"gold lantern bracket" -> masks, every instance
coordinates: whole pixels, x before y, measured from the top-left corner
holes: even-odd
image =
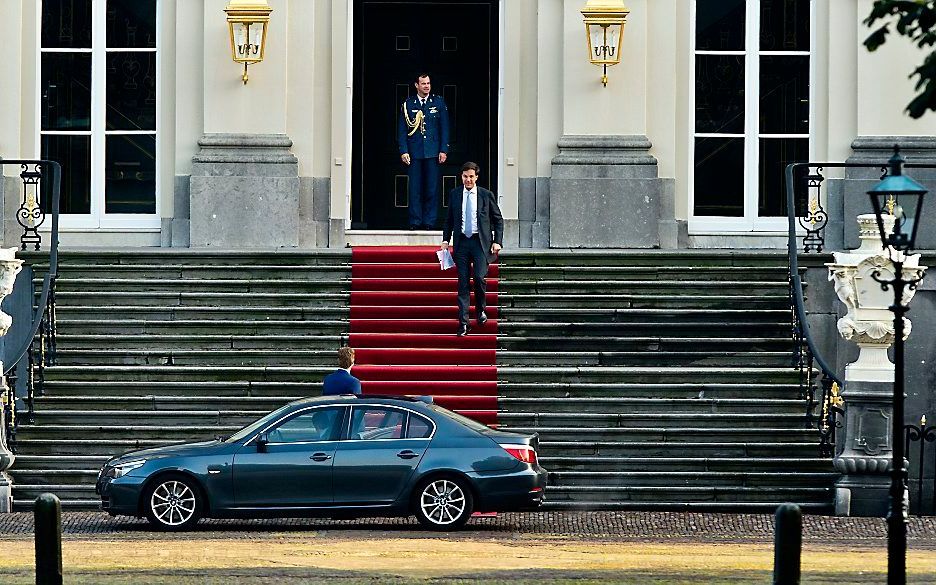
[[[608,81],[607,67],[620,63],[624,28],[629,11],[625,6],[622,0],[588,0],[585,7],[581,10],[584,20],[590,62],[603,68],[602,82],[605,87]]]
[[[267,30],[272,10],[266,0],[231,0],[224,10],[226,12],[233,60],[238,63],[244,63],[244,71],[242,78],[244,85],[248,80],[247,68],[249,64],[258,63],[264,59]]]

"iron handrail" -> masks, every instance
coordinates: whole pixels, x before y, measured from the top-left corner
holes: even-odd
[[[40,159],[35,160],[15,159],[0,159],[0,165],[48,165],[52,172],[52,198],[51,202],[52,220],[49,262],[49,269],[43,280],[43,287],[39,302],[34,312],[29,334],[25,337],[21,348],[13,355],[17,356],[4,371],[2,375],[7,376],[13,371],[29,351],[42,323],[57,274],[57,261],[58,247],[61,174],[61,165],[55,161]]]

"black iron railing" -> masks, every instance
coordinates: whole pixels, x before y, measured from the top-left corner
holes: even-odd
[[[41,293],[33,312],[31,322],[20,348],[12,356],[3,373],[8,381],[3,402],[8,446],[15,453],[17,428],[24,415],[30,423],[34,419],[34,398],[43,393],[44,371],[46,366],[54,364],[56,348],[55,303],[55,282],[57,273],[61,171],[59,162],[44,160],[0,160],[0,169],[4,165],[15,165],[21,167],[20,177],[23,183],[21,203],[17,213],[17,221],[25,229],[20,243],[23,250],[32,244],[36,251],[40,249],[42,237],[38,230],[50,213],[51,225],[48,272],[43,277]],[[17,396],[17,375],[21,364],[25,364],[25,396]],[[30,301],[35,299],[35,290],[31,289]]]
[[[925,488],[925,470],[927,458],[927,443],[936,443],[936,426],[927,426],[925,415],[921,417],[920,426],[912,425],[905,425],[905,453],[911,464],[916,463],[918,474],[916,480],[916,498],[911,492],[909,513],[913,513],[913,502],[916,501],[916,512],[917,516],[928,515],[936,515],[936,449],[933,450],[932,460],[934,476],[931,480],[930,497],[926,499]],[[916,459],[912,457],[911,444],[920,443],[916,452]]]

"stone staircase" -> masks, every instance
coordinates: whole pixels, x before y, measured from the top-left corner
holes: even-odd
[[[97,508],[99,501],[93,491],[97,470],[108,457],[132,449],[207,438],[230,433],[289,400],[321,393],[321,378],[335,369],[335,352],[347,330],[350,251],[303,253],[282,251],[263,253],[123,250],[62,253],[57,286],[57,364],[45,370],[44,395],[36,399],[35,425],[20,425],[17,440],[17,457],[13,468],[15,509],[27,509],[39,492],[55,491],[67,508]]]
[[[505,256],[500,280],[499,403],[501,429],[540,433],[540,460],[551,473],[548,506],[586,509],[631,508],[768,511],[783,502],[795,502],[812,512],[829,512],[834,478],[831,461],[818,456],[818,435],[805,416],[805,403],[799,398],[798,375],[789,363],[792,350],[786,256],[775,253],[734,251],[542,252]]]
[[[807,424],[795,374],[789,365],[791,348],[785,255],[753,252],[659,252],[514,251],[503,254],[499,297],[498,386],[501,428],[540,432],[542,462],[552,473],[549,506],[587,508],[697,508],[719,510],[763,510],[791,500],[814,512],[830,509],[831,462],[818,457],[818,435]],[[69,508],[97,508],[92,482],[107,457],[131,449],[227,434],[289,400],[319,393],[321,377],[334,369],[335,351],[349,326],[350,251],[282,252],[195,252],[187,250],[119,251],[63,252],[57,289],[58,362],[45,371],[45,394],[36,400],[36,424],[19,426],[17,458],[13,468],[15,508],[26,510],[39,492],[54,491]]]

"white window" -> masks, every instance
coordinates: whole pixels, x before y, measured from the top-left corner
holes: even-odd
[[[160,226],[157,211],[157,75],[158,67],[157,0],[41,0],[40,9],[39,98],[38,108],[40,157],[59,161],[63,168],[61,207],[63,227],[86,228],[151,228]]]
[[[694,233],[754,231],[782,231],[786,229],[784,169],[788,163],[809,160],[811,107],[810,90],[810,72],[812,4],[809,0],[695,0],[693,16],[693,130],[691,143],[690,230]]]

